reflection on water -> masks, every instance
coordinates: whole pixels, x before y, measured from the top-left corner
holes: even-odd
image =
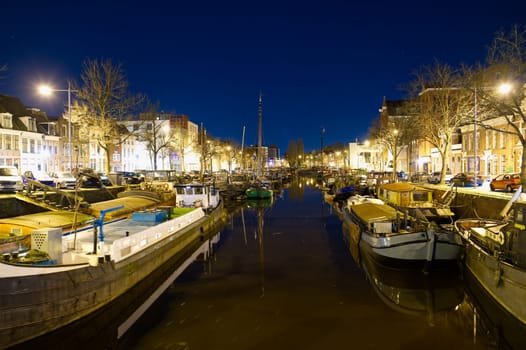
[[[474,316],[475,322],[481,323],[481,330],[489,329],[499,349],[526,349],[526,326],[518,321],[501,307],[478,283],[470,273],[466,270],[466,287],[472,297],[472,302],[474,310]]]
[[[344,241],[348,244],[354,260],[364,271],[371,285],[381,300],[388,306],[398,312],[414,316],[423,315],[430,326],[434,326],[441,313],[455,311],[464,300],[465,295],[463,284],[458,271],[437,271],[427,275],[418,270],[402,270],[394,269],[381,265],[365,252],[361,252],[356,240],[351,237],[351,232],[346,225],[343,225]]]
[[[261,290],[261,294],[262,298],[265,295],[264,276],[264,214],[272,205],[274,200],[273,197],[270,198],[254,200],[247,200],[246,207],[248,211],[253,210],[256,214],[257,222],[254,237],[258,242],[259,246],[259,260],[260,270]],[[245,243],[247,243],[246,236],[246,229],[244,215],[245,217],[245,208],[241,208],[241,212],[243,225],[243,230],[245,239]]]
[[[356,263],[350,253],[350,247],[339,219],[323,201],[322,192],[296,178],[272,203],[247,203],[232,211],[230,224],[221,233],[221,238],[209,264],[194,263],[125,336],[120,345],[120,349],[333,349],[345,347],[360,349],[495,349],[495,341],[481,325],[481,320],[474,311],[469,294],[464,292],[463,281],[458,278],[458,274],[446,275],[437,280],[397,273],[362,262]]]

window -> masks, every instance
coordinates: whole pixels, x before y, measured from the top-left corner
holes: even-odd
[[[19,150],[19,136],[17,135],[13,135],[12,143],[13,145],[12,149],[15,150]]]
[[[500,148],[505,148],[506,140],[506,134],[504,133],[500,133]]]
[[[497,132],[498,131],[494,130],[492,132],[492,149],[495,149],[497,145]]]
[[[30,118],[29,123],[29,130],[32,131],[36,132],[37,130],[36,118]]]
[[[422,202],[423,201],[427,201],[428,199],[428,193],[426,192],[417,191],[413,192],[413,200],[416,201]]]
[[[2,116],[1,123],[2,127],[8,129],[12,129],[12,115],[8,113],[3,113]]]
[[[26,138],[22,138],[22,151],[23,153],[27,153],[28,151],[28,139]]]

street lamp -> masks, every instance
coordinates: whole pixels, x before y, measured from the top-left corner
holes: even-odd
[[[394,142],[393,149],[394,149],[393,160],[392,173],[393,171],[392,177],[393,175],[393,181],[396,181],[397,177],[396,173],[397,167],[396,168],[397,156],[397,151],[398,135],[398,131],[399,130],[395,129],[393,131],[394,138]]]
[[[78,92],[78,90],[71,90],[71,84],[68,80],[68,89],[55,89],[47,85],[43,85],[39,87],[39,93],[45,96],[49,96],[53,92],[67,92],[68,96],[68,147],[69,169],[71,172],[72,164],[72,142],[71,138],[72,134],[71,125],[71,92]]]

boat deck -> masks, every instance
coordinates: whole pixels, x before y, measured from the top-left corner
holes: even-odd
[[[199,219],[204,215],[201,209],[189,208],[178,213],[177,217],[161,222],[154,220],[140,220],[129,218],[121,219],[106,223],[102,226],[103,243],[100,242],[100,231],[95,232],[93,228],[81,230],[67,235],[62,235],[62,229],[52,228],[47,234],[43,228],[43,236],[37,236],[36,240],[46,241],[43,245],[47,245],[48,252],[52,259],[56,260],[57,264],[27,265],[27,267],[18,265],[0,264],[0,277],[10,277],[34,274],[37,268],[39,274],[56,272],[60,270],[69,270],[85,266],[86,264],[95,265],[102,262],[101,259],[110,258],[117,262],[138,251],[176,232],[180,228]],[[94,254],[94,247],[98,249]]]
[[[94,229],[77,232],[76,237],[76,241],[74,244],[75,236],[73,233],[63,237],[63,243],[68,249],[62,256],[62,264],[70,264],[90,262],[94,255],[93,250],[95,236]],[[114,241],[126,237],[130,237],[136,234],[156,225],[154,222],[138,222],[127,218],[108,223],[103,226],[104,244],[104,249],[110,250]],[[96,232],[96,246],[100,248],[99,241],[100,232]],[[72,249],[75,245],[76,249]]]

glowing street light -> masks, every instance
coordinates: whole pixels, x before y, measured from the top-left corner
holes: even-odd
[[[512,85],[508,83],[502,83],[504,84],[500,84],[497,90],[501,95],[506,95],[510,93],[512,89]]]
[[[72,142],[71,138],[72,134],[71,125],[71,92],[78,92],[78,90],[72,90],[70,82],[68,81],[68,89],[55,89],[47,85],[43,85],[38,88],[39,94],[46,96],[50,96],[54,92],[67,92],[68,96],[68,140],[69,170],[71,170],[72,166]]]

